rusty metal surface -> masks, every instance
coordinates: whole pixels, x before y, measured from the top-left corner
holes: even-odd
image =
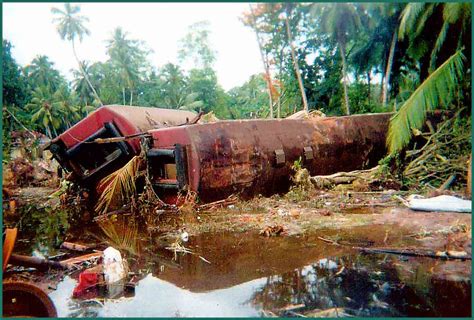
[[[16,281],[7,281],[3,283],[3,311],[2,313],[3,317],[29,318],[30,317],[44,317],[53,318],[57,317],[57,311],[52,301],[46,293],[40,288],[32,283]]]
[[[113,122],[117,127],[123,136],[130,135],[146,131],[155,128],[160,128],[182,124],[196,116],[196,114],[190,111],[145,107],[113,105],[108,105],[99,108],[82,120],[53,140],[52,143],[61,140],[68,149],[82,141],[99,129],[107,122]],[[135,142],[138,147],[138,142]]]
[[[102,178],[121,167],[135,155],[140,152],[140,137],[133,138],[123,141],[95,146],[92,140],[99,138],[119,137],[139,134],[153,128],[162,128],[186,123],[195,117],[195,113],[187,111],[155,108],[110,105],[101,107],[53,140],[48,147],[63,169],[74,174],[71,179],[85,185],[93,185]]]
[[[386,154],[385,142],[388,125],[391,113],[308,119],[258,120],[225,121],[214,123],[149,131],[153,138],[152,148],[170,148],[177,143],[182,144],[186,150],[187,158],[187,174],[189,189],[198,192],[200,198],[206,202],[224,198],[233,193],[239,193],[245,197],[259,194],[270,195],[288,189],[292,172],[291,166],[301,157],[303,167],[307,168],[311,175],[331,174],[340,171],[348,171],[373,166]]]

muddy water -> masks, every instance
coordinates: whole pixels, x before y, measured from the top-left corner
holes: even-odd
[[[323,314],[334,317],[340,315],[373,316],[471,316],[471,262],[443,261],[426,258],[409,258],[390,255],[363,255],[347,247],[328,244],[319,240],[318,236],[363,246],[391,246],[416,244],[404,236],[406,230],[393,228],[389,225],[372,225],[344,231],[329,230],[306,236],[289,236],[265,238],[254,233],[236,233],[208,234],[192,237],[186,245],[195,254],[174,254],[163,249],[163,243],[157,240],[147,240],[142,243],[140,258],[129,259],[131,270],[141,275],[133,296],[112,299],[103,298],[84,301],[70,299],[76,280],[67,276],[50,295],[57,307],[59,316],[115,317],[120,316],[134,317],[151,316],[173,317],[177,316],[200,317],[227,316],[237,317],[277,315],[282,316],[321,315],[321,310],[333,310]]]

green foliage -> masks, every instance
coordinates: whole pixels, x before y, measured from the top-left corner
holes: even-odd
[[[7,40],[3,40],[3,105],[10,113],[4,111],[3,128],[4,145],[8,149],[10,132],[16,130],[37,130],[51,137],[65,130],[101,104],[128,104],[212,112],[220,119],[265,118],[269,116],[268,80],[273,103],[272,109],[275,116],[284,117],[302,109],[302,99],[295,73],[286,26],[287,18],[310,111],[318,108],[328,115],[344,115],[346,101],[343,89],[345,82],[352,113],[379,112],[391,111],[395,102],[400,106],[406,104],[393,121],[391,136],[399,147],[410,138],[410,129],[422,121],[424,109],[437,108],[441,100],[447,104],[455,78],[445,78],[448,88],[423,83],[432,72],[463,47],[467,65],[471,65],[471,3],[290,3],[264,3],[252,5],[253,13],[247,12],[242,15],[242,23],[258,32],[262,47],[262,52],[269,64],[271,75],[254,74],[244,83],[226,92],[219,84],[214,66],[216,53],[211,43],[211,25],[205,21],[193,24],[179,43],[179,65],[169,64],[155,68],[147,61],[149,52],[144,42],[131,38],[124,29],[116,28],[105,45],[109,59],[105,62],[81,61],[76,57],[75,44],[90,33],[85,26],[88,19],[80,13],[80,6],[67,3],[61,9],[53,8],[54,23],[61,38],[71,42],[79,67],[73,72],[74,80],[69,85],[47,56],[38,56],[22,69],[16,64],[11,52],[12,46]],[[470,77],[465,77],[456,91],[458,105],[470,105]],[[388,106],[381,108],[384,83],[389,88]],[[398,31],[399,36],[393,48],[392,64],[388,64],[392,40]],[[457,78],[457,66],[449,72]],[[387,70],[390,80],[385,79]]]
[[[463,65],[462,61],[464,58],[460,50],[444,63],[425,80],[405,102],[397,113],[391,118],[387,140],[388,147],[391,154],[398,152],[409,143],[414,129],[421,129],[426,119],[426,112],[440,106],[447,107],[454,97],[455,92],[458,88],[459,81],[463,74]]]
[[[180,40],[179,47],[178,56],[181,64],[187,61],[192,62],[194,66],[200,69],[210,69],[215,61],[216,59],[216,52],[212,49],[209,38],[210,34],[210,25],[209,21],[201,21],[193,24],[188,27],[188,32],[184,38]]]
[[[2,73],[3,95],[3,105],[8,105],[23,106],[28,97],[26,77],[22,73],[20,67],[12,56],[11,52],[12,44],[7,40],[2,40]]]
[[[54,69],[54,63],[50,61],[47,56],[39,55],[32,60],[31,64],[27,65],[24,69],[25,76],[28,80],[28,89],[33,91],[40,86],[45,87],[49,87],[52,92],[56,91],[60,86],[67,85],[66,81],[60,74],[58,70]]]
[[[51,12],[59,17],[54,18],[52,22],[58,23],[57,28],[58,32],[63,40],[74,41],[76,38],[80,41],[82,41],[84,35],[89,35],[90,32],[84,25],[84,23],[90,20],[86,17],[77,14],[80,12],[80,6],[74,5],[69,4],[71,3],[65,3],[63,10],[56,8],[52,8]]]
[[[262,117],[262,115],[268,108],[268,101],[267,86],[262,74],[251,76],[249,80],[241,86],[234,88],[229,91],[229,107],[234,118],[243,118],[241,119],[249,118]]]
[[[203,111],[207,113],[214,109],[217,105],[218,93],[217,93],[220,88],[218,84],[216,72],[210,68],[205,68],[203,69],[192,69],[189,74],[188,86],[188,90],[195,95],[195,99],[193,99],[201,102],[199,106]]]
[[[50,246],[50,247],[59,245],[64,240],[63,237],[70,227],[69,218],[69,212],[66,210],[58,206],[54,207],[47,206],[43,207],[38,207],[38,205],[29,205],[22,207],[21,214],[21,219],[19,225],[20,231],[26,234],[32,233],[34,238],[41,244]]]
[[[148,65],[146,58],[149,52],[148,50],[143,49],[144,43],[141,41],[133,39],[128,39],[128,34],[123,31],[121,27],[117,27],[114,31],[111,39],[107,40],[107,53],[110,58],[109,62],[119,73],[120,86],[122,87],[123,95],[123,104],[126,104],[125,97],[125,88],[128,89],[130,96],[130,105],[133,105],[133,97],[134,91],[139,81],[141,81],[141,75],[146,72]]]

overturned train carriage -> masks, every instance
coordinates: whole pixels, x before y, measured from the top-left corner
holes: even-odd
[[[259,194],[268,195],[287,190],[289,186],[293,163],[301,158],[302,166],[308,169],[311,175],[328,174],[374,166],[386,154],[385,141],[391,113],[304,119],[224,121],[215,123],[150,130],[149,147],[147,154],[148,171],[155,190],[165,201],[173,203],[180,192],[189,190],[197,192],[202,201],[212,201],[224,198],[234,193],[247,197]]]
[[[72,179],[84,185],[93,185],[100,179],[121,167],[135,155],[140,152],[140,139],[134,139],[105,144],[91,143],[93,140],[127,136],[142,133],[152,129],[184,124],[196,116],[193,112],[177,110],[155,108],[112,105],[101,107],[69,129],[51,141],[49,148],[62,167],[74,175]]]

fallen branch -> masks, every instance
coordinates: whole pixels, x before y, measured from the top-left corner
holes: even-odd
[[[97,216],[93,218],[94,223],[95,222],[108,218],[109,216],[123,214],[130,211],[131,207],[131,205],[129,204],[120,209],[103,214]]]
[[[88,143],[86,144],[94,143],[101,144],[110,143],[114,143],[118,142],[127,141],[133,139],[149,136],[149,135],[150,134],[146,133],[141,132],[143,133],[138,133],[126,136],[119,137],[103,138],[98,138],[92,141],[88,142],[81,142],[84,143]]]
[[[425,257],[440,259],[451,259],[468,260],[472,260],[472,257],[467,255],[468,254],[464,252],[450,251],[445,252],[443,251],[437,251],[421,249],[407,248],[374,248],[353,246],[349,244],[341,244],[333,240],[324,238],[318,236],[317,238],[322,241],[336,246],[344,246],[349,247],[353,249],[358,250],[364,253],[383,254],[394,254],[406,256]]]
[[[185,123],[177,125],[177,126],[181,126],[195,124],[199,121],[204,114],[204,112],[202,111],[198,113],[199,114],[194,117],[194,118],[189,121],[187,120]]]
[[[329,239],[328,239],[321,237],[318,236],[317,238],[322,241],[333,245],[340,246],[342,245],[337,242],[333,240]]]
[[[473,258],[467,254],[463,255],[450,255],[450,252],[426,250],[421,249],[405,248],[401,249],[393,248],[378,248],[356,247],[351,248],[359,250],[365,253],[384,254],[394,254],[406,256],[425,257],[435,258],[440,259],[451,259],[470,260]]]
[[[232,195],[228,197],[228,198],[205,204],[198,206],[197,210],[205,210],[219,206],[223,207],[224,206],[236,203],[238,200],[238,198],[234,195]]]
[[[348,184],[358,179],[359,180],[367,181],[369,182],[375,180],[375,176],[378,172],[380,166],[377,166],[370,169],[364,170],[357,170],[349,172],[340,172],[329,175],[319,175],[310,177],[310,181],[318,188],[324,188],[329,187],[340,184]]]

